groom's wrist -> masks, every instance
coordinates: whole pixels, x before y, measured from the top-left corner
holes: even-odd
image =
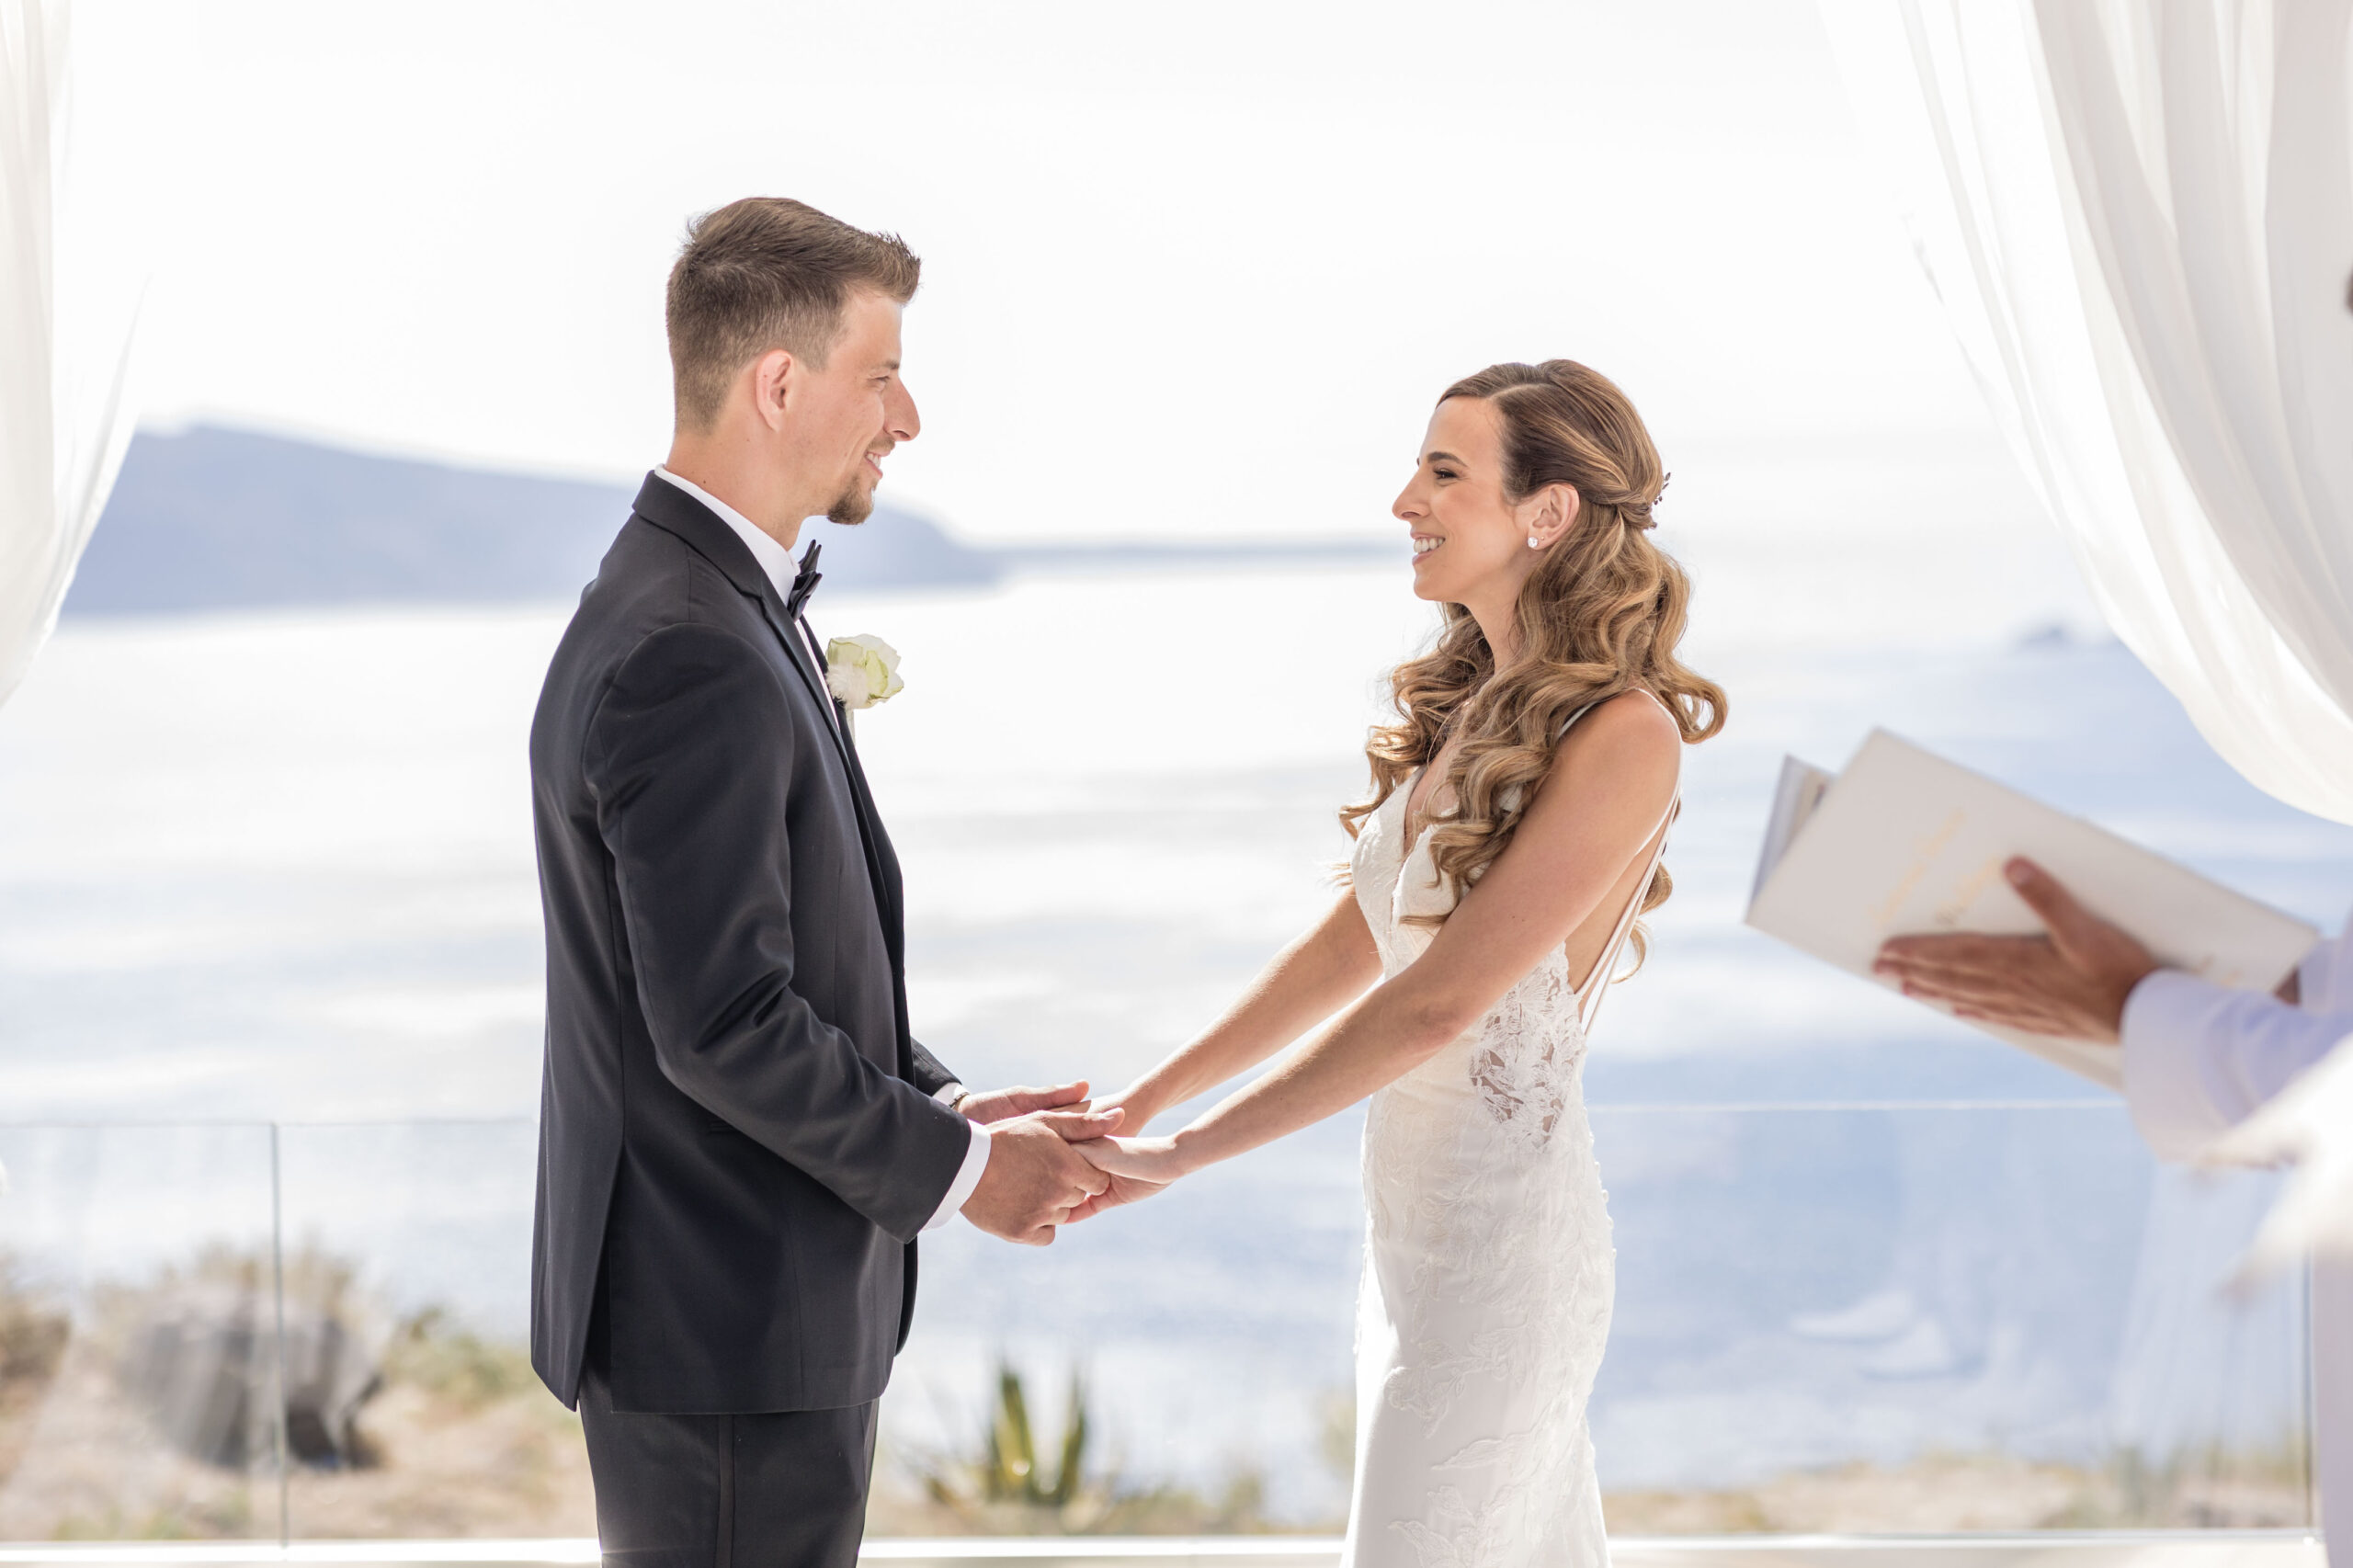
[[[922,1229],[926,1232],[937,1229],[956,1216],[977,1190],[990,1159],[992,1142],[988,1129],[981,1124],[967,1121],[969,1141],[964,1160],[948,1191],[944,1194],[932,1217]]]

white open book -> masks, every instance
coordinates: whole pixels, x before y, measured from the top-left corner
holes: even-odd
[[[2132,933],[2161,961],[2222,984],[2269,990],[2280,982],[2319,937],[2316,929],[2078,818],[2075,818],[1876,729],[1839,776],[1788,757],[1770,817],[1746,923],[1848,971],[1886,984],[1870,970],[1880,945],[1893,936],[1933,932],[2034,933],[2041,924],[2006,882],[2001,868],[2012,855],[2026,855],[2052,872],[2091,911]],[[2114,1090],[2121,1087],[2120,1056],[2114,1047],[1989,1029],[1990,1033]]]

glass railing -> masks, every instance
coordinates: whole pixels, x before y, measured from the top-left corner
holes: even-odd
[[[2113,1104],[1594,1108],[1614,1226],[1619,1292],[1610,1346],[1591,1414],[1615,1534],[2305,1527],[2312,1521],[2304,1281],[2233,1287],[2233,1270],[2277,1183],[2258,1172],[2201,1176],[2155,1166]],[[525,1347],[536,1130],[525,1120],[331,1125],[0,1126],[0,1540],[160,1537],[295,1539],[585,1536],[594,1525],[578,1424],[537,1384]],[[884,1410],[872,1528],[876,1535],[1330,1530],[1346,1512],[1353,1297],[1362,1248],[1350,1123],[1337,1122],[1200,1176],[1141,1206],[1068,1230],[1050,1250],[1010,1248],[958,1225],[926,1237],[919,1320]]]

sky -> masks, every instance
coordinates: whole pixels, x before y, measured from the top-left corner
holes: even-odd
[[[1869,447],[1957,453],[2000,479],[1986,415],[1881,193],[1870,182],[1811,0],[1164,6],[912,0],[898,5],[413,3],[395,7],[249,0],[84,0],[76,8],[76,253],[148,276],[136,386],[151,427],[210,420],[505,468],[625,479],[659,460],[669,435],[661,287],[688,216],[748,193],[790,195],[910,241],[926,269],[907,323],[907,372],[926,428],[891,461],[886,494],[982,540],[1340,535],[1383,528],[1438,390],[1494,359],[1571,356],[1618,378],[1643,411],[1668,460],[1706,489],[1710,461],[1820,464]]]

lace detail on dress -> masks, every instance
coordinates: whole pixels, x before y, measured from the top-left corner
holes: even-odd
[[[1514,1143],[1531,1154],[1551,1139],[1560,1123],[1584,1058],[1585,1041],[1576,1023],[1578,998],[1568,979],[1565,960],[1558,956],[1514,988],[1480,1025],[1478,1047],[1470,1065],[1470,1079],[1483,1107]]]
[[[1503,1560],[1497,1532],[1503,1523],[1494,1510],[1473,1510],[1458,1488],[1439,1487],[1429,1495],[1430,1523],[1416,1519],[1395,1521],[1391,1527],[1414,1548],[1423,1568],[1475,1568]]]

